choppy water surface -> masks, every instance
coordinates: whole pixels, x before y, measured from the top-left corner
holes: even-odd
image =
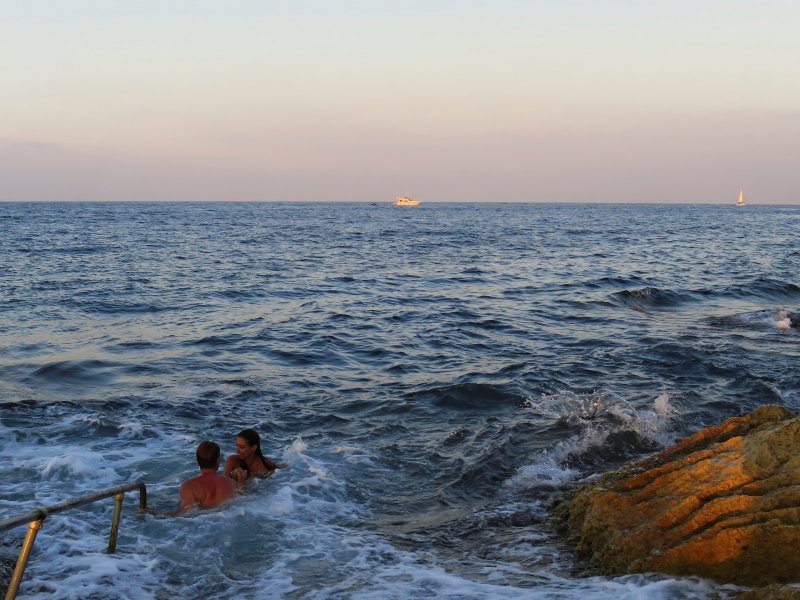
[[[164,510],[175,507],[178,483],[195,474],[194,448],[201,439],[214,439],[231,454],[236,431],[251,426],[263,434],[266,453],[291,465],[224,509],[178,520],[136,514],[137,494],[127,495],[117,555],[104,553],[113,502],[51,516],[45,523],[21,589],[24,598],[592,598],[726,598],[738,589],[698,579],[646,575],[609,578],[593,576],[554,532],[548,518],[554,496],[585,478],[656,450],[691,431],[766,403],[800,406],[799,331],[790,325],[799,311],[800,207],[573,205],[425,205],[414,209],[358,204],[68,204],[0,204],[0,461],[0,518],[136,479],[147,481],[151,505]],[[14,551],[25,531],[20,528],[3,536]]]

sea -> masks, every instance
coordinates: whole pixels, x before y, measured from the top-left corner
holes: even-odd
[[[226,507],[177,518],[138,512],[138,492],[125,494],[116,554],[106,553],[114,503],[111,498],[47,517],[36,541],[18,596],[27,599],[314,599],[584,600],[733,598],[745,589],[700,578],[650,573],[601,576],[566,541],[553,520],[554,506],[573,488],[703,428],[769,403],[800,411],[800,206],[599,204],[427,203],[410,209],[381,203],[52,203],[0,203],[0,520],[129,482],[145,481],[150,508],[167,512],[177,508],[179,483],[196,475],[195,445],[209,438],[231,455],[237,431],[250,426],[260,433],[265,454],[289,467],[253,484]],[[27,528],[22,526],[3,533],[0,554],[15,557]]]

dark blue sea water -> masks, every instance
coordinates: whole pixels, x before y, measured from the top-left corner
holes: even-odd
[[[165,511],[175,507],[179,482],[195,474],[194,447],[205,438],[214,439],[230,454],[237,430],[253,426],[263,435],[266,454],[291,465],[221,510],[175,519],[136,514],[137,494],[126,495],[117,555],[104,554],[113,502],[51,516],[41,531],[20,592],[24,598],[283,598],[292,599],[725,598],[739,589],[699,579],[649,575],[602,577],[591,574],[556,534],[549,519],[554,499],[581,480],[662,448],[683,435],[770,402],[800,409],[800,330],[790,326],[800,312],[800,207],[732,206],[429,204],[411,208],[364,204],[0,203],[0,519],[134,479],[146,480],[152,505]],[[25,528],[3,534],[5,553],[15,554]]]

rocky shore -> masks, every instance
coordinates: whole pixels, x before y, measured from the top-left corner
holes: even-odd
[[[704,429],[654,456],[598,478],[578,490],[555,511],[570,541],[596,571],[605,574],[651,572],[708,577],[717,581],[755,587],[772,586],[761,591],[755,590],[749,598],[800,598],[800,589],[784,585],[800,581],[800,417],[780,405],[762,406],[746,416],[729,419],[722,424]]]

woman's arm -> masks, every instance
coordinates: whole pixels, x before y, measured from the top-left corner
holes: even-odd
[[[248,472],[240,467],[241,462],[237,455],[231,455],[226,460],[223,471],[223,476],[231,478],[237,485],[237,492],[239,487],[245,483],[249,476]]]
[[[239,460],[237,454],[232,455],[228,456],[225,462],[223,470],[223,476],[227,477],[231,477],[231,472],[239,466]]]

